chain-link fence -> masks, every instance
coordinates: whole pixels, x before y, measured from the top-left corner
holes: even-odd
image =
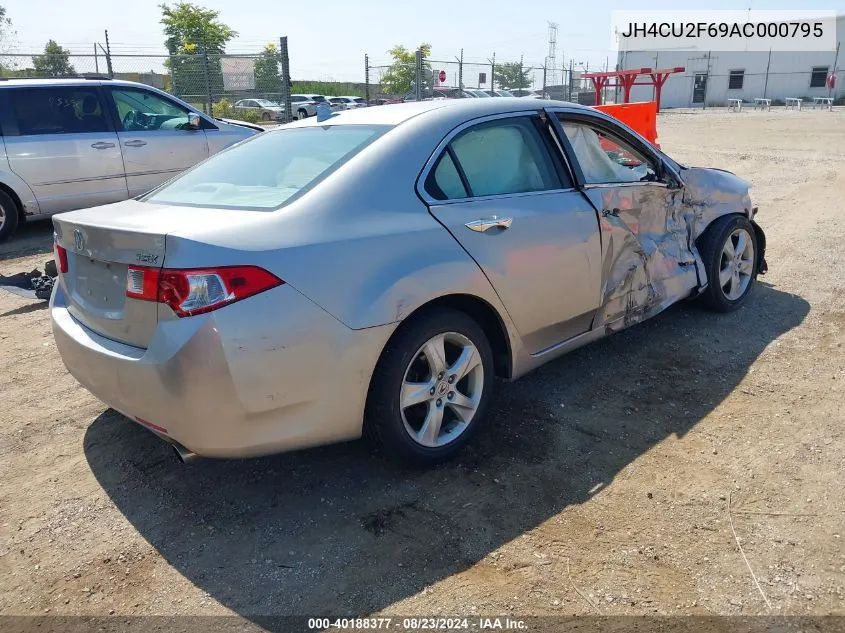
[[[283,53],[281,49],[239,54],[206,54],[201,51],[191,54],[174,55],[107,52],[94,44],[91,54],[69,54],[49,55],[42,53],[13,53],[0,56],[0,77],[42,77],[95,76],[133,81],[146,84],[173,94],[202,111],[218,116],[260,121],[269,115],[265,111],[234,106],[240,100],[262,100],[274,105],[281,105],[285,102]],[[302,80],[292,82],[288,74],[288,94],[293,93],[347,96],[365,96],[364,83]]]
[[[376,103],[446,97],[450,98],[483,96],[479,91],[489,96],[526,96],[532,94],[549,98],[571,100],[577,96],[578,87],[572,79],[574,75],[569,69],[530,64],[520,61],[498,60],[492,57],[485,61],[465,61],[459,58],[452,60],[420,57],[418,52],[418,60],[410,63],[395,62],[387,63],[373,62],[365,55],[365,88],[369,101]]]

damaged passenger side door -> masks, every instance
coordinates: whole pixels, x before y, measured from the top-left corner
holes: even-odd
[[[691,247],[691,219],[684,211],[682,185],[657,155],[636,137],[600,118],[582,114],[556,113],[567,141],[566,148],[585,194],[599,213],[602,248],[601,304],[592,327],[617,330],[648,318],[689,294],[698,284],[694,257]]]

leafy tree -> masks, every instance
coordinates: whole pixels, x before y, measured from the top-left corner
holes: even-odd
[[[226,44],[238,34],[233,29],[218,20],[219,12],[188,2],[180,1],[171,6],[166,4],[158,5],[162,12],[161,24],[164,26],[165,44],[171,57],[166,64],[171,70],[173,79],[173,89],[175,93],[184,96],[206,95],[206,73],[212,94],[223,92],[223,81],[220,57],[225,51]]]
[[[6,8],[0,5],[0,52],[7,52],[16,34],[13,28],[11,20],[7,15]],[[0,73],[15,66],[15,64],[6,60],[0,60]]]
[[[45,46],[43,55],[32,57],[35,76],[59,77],[77,74],[69,59],[69,52],[51,39]]]
[[[282,87],[282,80],[279,66],[281,62],[280,53],[274,43],[269,43],[256,60],[254,64],[255,87],[257,91],[266,95],[277,95],[281,93]]]
[[[414,89],[416,74],[416,51],[410,51],[403,46],[398,45],[387,51],[393,62],[381,78],[382,91],[387,94],[404,94]],[[424,62],[423,67],[424,83],[430,84],[432,73],[430,64]],[[429,57],[431,53],[431,45],[423,43],[419,47],[422,51],[422,55],[424,59]]]
[[[494,78],[500,88],[508,90],[524,89],[530,87],[531,83],[530,74],[530,69],[524,69],[522,64],[518,62],[506,63],[496,66]]]

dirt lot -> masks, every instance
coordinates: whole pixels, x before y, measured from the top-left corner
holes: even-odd
[[[783,112],[671,113],[659,117],[662,146],[689,164],[720,166],[750,179],[769,242],[769,271],[746,306],[730,316],[709,314],[688,303],[553,363],[515,384],[497,384],[495,416],[462,460],[429,472],[400,470],[372,455],[364,442],[251,461],[178,463],[170,447],[98,402],[66,373],[53,344],[45,305],[0,294],[0,614],[238,614],[243,615],[388,614],[845,614],[845,444],[843,398],[845,363],[845,112]],[[41,264],[50,256],[50,227],[44,223],[30,226],[0,248],[0,272],[7,274]],[[737,545],[733,529],[759,582],[759,591]]]

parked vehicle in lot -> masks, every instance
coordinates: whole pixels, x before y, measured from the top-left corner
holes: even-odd
[[[291,99],[292,109],[297,119],[304,119],[308,117],[316,115],[317,102],[312,100],[309,96],[300,94],[292,94]]]
[[[212,154],[254,134],[260,127],[212,119],[189,105],[155,88],[128,81],[73,79],[2,79],[0,83],[0,120],[3,154],[0,158],[0,242],[9,237],[23,220],[50,216],[55,213],[119,201],[145,193]]]
[[[304,97],[315,104],[315,114],[316,112],[316,106],[322,103],[329,105],[333,111],[340,111],[345,109],[345,107],[339,104],[335,104],[331,103],[327,97],[323,95],[313,94],[306,94],[302,95],[296,95],[299,96]]]
[[[344,109],[351,109],[367,107],[367,103],[363,98],[354,96],[342,96],[340,97],[328,97],[328,101],[333,105],[341,106]]]
[[[755,220],[746,182],[723,170],[681,166],[630,129],[600,111],[564,102],[466,98],[354,110],[324,121],[300,121],[233,147],[137,200],[55,216],[59,279],[50,304],[56,346],[69,371],[100,399],[173,444],[182,456],[230,457],[261,454],[368,436],[399,461],[429,464],[452,457],[485,424],[495,375],[512,380],[564,353],[657,314],[675,302],[698,295],[716,311],[733,311],[745,302],[765,264],[765,236]]]
[[[236,102],[234,105],[235,110],[257,112],[263,121],[272,121],[270,120],[280,121],[284,120],[284,107],[275,102],[263,99],[244,99]]]
[[[539,99],[543,99],[544,97],[542,90],[518,89],[514,90],[510,90],[512,96],[519,97]]]
[[[438,86],[431,89],[426,89],[421,92],[421,100],[455,99],[460,98],[475,98],[478,96],[466,89],[442,86]],[[417,101],[415,90],[405,94],[404,101]]]
[[[515,97],[516,95],[507,90],[498,89],[494,90],[487,90],[485,91],[489,96],[494,97]]]
[[[486,91],[479,89],[466,89],[464,90],[474,97],[481,98],[490,98],[490,95]]]

